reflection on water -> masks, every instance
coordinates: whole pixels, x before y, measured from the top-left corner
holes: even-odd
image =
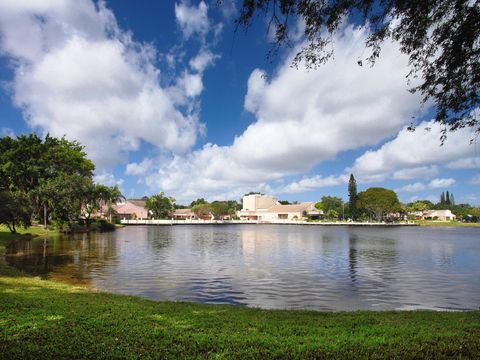
[[[244,304],[250,306],[269,308],[295,308],[325,310],[377,309],[478,309],[480,305],[480,228],[384,228],[248,225],[205,226],[148,226],[128,227],[112,233],[88,234],[29,240],[17,240],[8,245],[6,259],[9,264],[28,273],[47,278],[89,285],[97,289],[125,294],[138,295],[157,300],[183,300],[210,303]]]

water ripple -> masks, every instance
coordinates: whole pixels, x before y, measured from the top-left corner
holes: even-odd
[[[480,274],[480,229],[457,228],[453,230],[417,228],[378,228],[318,227],[245,225],[241,226],[221,226],[128,227],[111,234],[95,234],[16,242],[7,249],[6,259],[8,263],[29,273],[70,282],[89,283],[93,288],[125,294],[138,295],[157,300],[177,300],[219,304],[243,305],[267,308],[334,310],[375,309],[422,309],[453,310],[478,309],[480,302],[480,284],[477,280]]]

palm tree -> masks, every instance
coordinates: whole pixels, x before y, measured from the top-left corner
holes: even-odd
[[[112,216],[113,210],[112,206],[113,204],[125,199],[117,185],[113,186],[115,187],[111,187],[105,186],[103,187],[101,192],[100,193],[100,197],[101,199],[107,207],[109,215],[109,220],[111,224],[112,220]]]

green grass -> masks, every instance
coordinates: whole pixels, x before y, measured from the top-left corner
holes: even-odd
[[[51,235],[58,234],[58,230],[52,230],[46,229],[41,226],[31,226],[26,229],[22,227],[16,227],[17,234],[12,234],[5,225],[0,225],[0,240],[12,240],[21,236],[47,236]]]
[[[352,312],[330,313],[321,312],[264,310],[230,306],[213,306],[190,303],[156,302],[134,297],[95,292],[87,289],[26,276],[8,267],[0,267],[0,359],[40,359],[175,358],[250,359],[367,358],[371,359],[390,358],[405,359],[480,358],[480,312],[434,312],[426,311],[404,312]],[[0,240],[0,248],[5,245],[6,240]]]
[[[2,276],[0,282],[0,357],[7,359],[98,358],[320,358],[328,357],[347,358],[480,358],[480,312],[449,313],[445,312],[364,312],[328,313],[297,311],[271,311],[229,306],[211,306],[188,303],[156,302],[131,297],[92,292],[82,288],[21,276]]]
[[[458,227],[480,227],[480,223],[467,223],[456,221],[430,221],[422,220],[420,221],[414,221],[419,225],[423,226],[442,227],[453,227],[451,226]]]

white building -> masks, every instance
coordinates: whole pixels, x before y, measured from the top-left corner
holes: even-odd
[[[423,219],[428,220],[429,220],[450,221],[455,220],[457,215],[453,214],[450,210],[429,210],[423,213]]]
[[[237,214],[240,219],[245,220],[254,220],[270,222],[270,221],[287,220],[299,220],[305,217],[305,213],[309,216],[318,217],[324,213],[320,210],[316,209],[313,202],[306,202],[298,204],[284,205],[279,203],[276,197],[266,195],[255,194],[251,195],[247,195],[243,197],[243,207]]]

